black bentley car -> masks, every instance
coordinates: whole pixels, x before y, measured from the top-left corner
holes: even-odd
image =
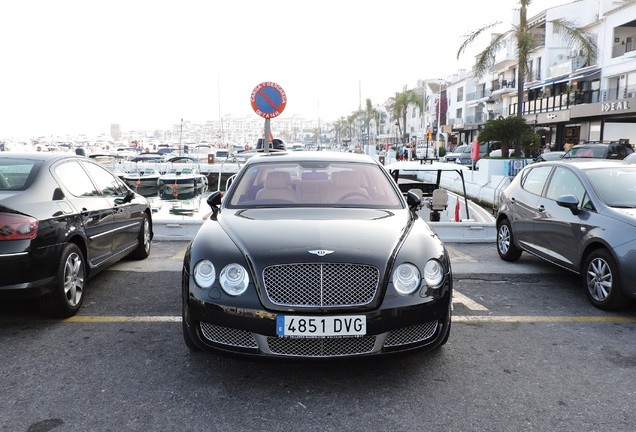
[[[0,275],[0,299],[38,297],[41,308],[49,316],[60,318],[69,317],[77,313],[83,302],[88,279],[110,265],[127,256],[137,259],[149,257],[152,237],[152,216],[147,200],[130,189],[114,174],[89,158],[62,153],[46,152],[22,153],[1,152],[0,157]]]
[[[416,211],[422,204],[413,192],[402,193],[383,166],[370,156],[323,151],[319,152],[271,152],[251,157],[237,174],[226,194],[215,192],[207,198],[212,212],[188,247],[185,255],[182,279],[183,333],[186,345],[191,349],[280,358],[336,358],[379,355],[437,348],[448,340],[451,322],[452,275],[448,253],[441,241]]]

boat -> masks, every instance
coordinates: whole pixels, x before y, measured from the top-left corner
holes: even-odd
[[[134,171],[124,174],[122,178],[131,188],[142,188],[157,187],[159,184],[159,180],[162,174],[155,168],[149,167],[145,167]]]
[[[170,159],[170,166],[165,174],[161,175],[158,180],[160,186],[168,187],[172,187],[175,192],[182,192],[192,189],[194,190],[206,187],[208,183],[208,179],[206,175],[200,172],[197,159],[185,157],[178,157]]]
[[[100,164],[123,180],[125,175],[129,173],[126,168],[126,159],[121,155],[109,153],[93,153],[88,155],[89,158]]]
[[[412,192],[418,195],[423,203],[417,214],[426,220],[436,234],[448,241],[472,241],[477,242],[486,240],[495,239],[495,220],[490,212],[468,198],[464,174],[467,168],[461,165],[439,162],[423,163],[419,161],[402,161],[384,165],[394,179],[400,189],[404,193]],[[449,183],[453,184],[453,192]]]

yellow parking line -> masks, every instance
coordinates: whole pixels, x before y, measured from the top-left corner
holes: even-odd
[[[466,315],[453,315],[452,322],[465,324],[478,323],[636,323],[636,317],[628,316],[520,316]],[[64,320],[58,320],[48,319],[36,316],[0,316],[0,322],[52,322],[75,323],[176,323],[181,322],[181,316],[89,316],[78,315]]]
[[[475,263],[478,262],[476,259],[469,255],[459,251],[458,249],[452,246],[448,245],[446,245],[447,250],[451,259],[451,261],[458,261]]]
[[[171,260],[175,260],[182,261],[185,255],[187,248],[188,247],[185,247],[170,258]]]
[[[603,323],[636,323],[636,317],[616,316],[479,316],[453,316],[453,322],[462,323],[485,323],[489,322],[500,323],[592,323],[596,322]]]
[[[70,318],[63,320],[63,322],[95,323],[105,323],[128,322],[181,322],[181,316],[83,316],[77,315]]]

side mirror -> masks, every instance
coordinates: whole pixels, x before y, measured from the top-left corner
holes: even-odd
[[[410,210],[415,212],[416,211],[422,208],[422,201],[417,194],[410,190],[406,192],[406,196],[407,204]]]
[[[123,198],[115,198],[115,203],[120,205],[123,204],[130,202],[134,199],[135,195],[134,191],[128,190]]]
[[[564,195],[557,198],[557,204],[562,207],[569,208],[572,214],[576,215],[580,213],[579,203],[577,198],[573,195],[569,194],[568,195]]]
[[[208,205],[209,205],[212,211],[212,215],[211,216],[212,218],[216,218],[216,217],[220,211],[220,208],[223,195],[223,192],[219,191],[215,191],[209,195],[206,201]]]

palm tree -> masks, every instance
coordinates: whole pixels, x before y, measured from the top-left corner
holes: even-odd
[[[520,7],[519,25],[503,33],[494,35],[488,46],[478,54],[473,70],[475,76],[481,77],[491,69],[497,53],[504,45],[509,36],[513,36],[516,42],[516,52],[518,64],[517,91],[517,116],[522,118],[523,112],[524,86],[526,77],[530,71],[528,66],[531,55],[538,45],[537,40],[537,34],[529,27],[527,19],[527,8],[533,0],[518,0]],[[562,19],[549,21],[555,32],[560,33],[567,45],[582,50],[589,66],[595,60],[598,53],[597,47],[593,39],[571,21]],[[466,39],[461,45],[457,53],[457,59],[461,56],[470,44],[486,31],[501,23],[497,22],[483,27],[466,35]],[[516,158],[521,156],[521,140],[516,140],[514,148]]]
[[[350,144],[353,137],[352,131],[353,125],[359,117],[359,113],[360,112],[356,111],[351,113],[351,115],[347,116],[346,120],[348,127],[349,131],[348,132],[349,142]]]
[[[424,104],[422,95],[417,93],[413,88],[400,93],[396,93],[395,97],[391,98],[392,102],[392,114],[397,119],[402,119],[402,124],[401,126],[398,120],[398,129],[402,138],[402,142],[407,142],[407,136],[405,127],[408,107],[412,104],[416,105],[421,112]],[[403,125],[404,129],[401,129]]]
[[[367,98],[366,100],[365,107],[363,114],[364,117],[367,136],[367,143],[370,143],[371,138],[370,133],[370,124],[372,120],[374,120],[378,112],[373,106],[371,99]]]
[[[533,146],[540,141],[540,137],[534,133],[531,126],[527,124],[523,117],[513,116],[507,117],[500,117],[496,119],[488,120],[485,124],[479,135],[479,142],[484,143],[492,141],[496,141],[501,142],[501,149],[502,157],[508,157],[510,146],[513,142],[517,142],[524,141],[529,150]]]
[[[335,121],[334,126],[334,130],[336,135],[336,139],[338,144],[342,144],[341,143],[342,138],[347,136],[348,125],[347,121],[344,116],[339,118],[339,119]]]

